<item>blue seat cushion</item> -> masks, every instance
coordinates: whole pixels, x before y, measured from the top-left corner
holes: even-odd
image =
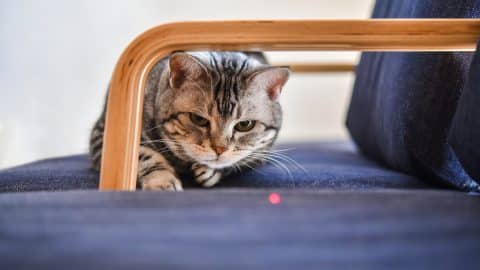
[[[268,198],[271,191],[259,189],[218,189],[214,190],[188,190],[182,193],[72,191],[54,192],[0,193],[0,264],[4,270],[17,269],[195,269],[203,270],[220,269],[273,269],[277,270],[308,269],[410,269],[477,269],[480,245],[480,197],[454,191],[384,190],[347,191],[329,190],[275,190],[281,197],[281,204],[271,205]]]
[[[277,147],[279,149],[290,149],[284,153],[299,164],[292,162],[284,162],[284,168],[268,163],[253,170],[247,170],[241,173],[237,173],[229,176],[220,183],[217,187],[302,188],[327,188],[350,189],[379,188],[423,188],[429,186],[415,177],[403,173],[384,168],[373,161],[367,159],[357,153],[352,143],[348,142],[312,142],[310,143],[284,144]],[[48,159],[0,171],[0,192],[82,189],[98,188],[98,173],[92,170],[87,155],[76,155],[65,157]],[[193,181],[186,179],[183,185],[188,188],[195,188]]]
[[[447,142],[449,131],[459,98],[467,80],[469,68],[473,53],[429,53],[389,52],[387,53],[364,53],[356,70],[356,79],[347,118],[347,127],[353,139],[364,154],[394,169],[417,175],[419,178],[469,191],[480,189],[478,183],[466,172],[451,146]],[[377,1],[373,14],[375,18],[466,18],[478,16],[480,11],[480,1],[476,0],[412,0],[410,1]]]

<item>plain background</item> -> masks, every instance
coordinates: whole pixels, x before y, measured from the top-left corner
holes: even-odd
[[[110,0],[70,1],[59,0],[37,1],[1,0],[0,5],[0,85],[1,89],[0,104],[0,167],[6,167],[42,158],[86,152],[88,148],[88,139],[90,128],[101,110],[107,84],[115,63],[125,46],[137,35],[149,28],[165,22],[188,20],[280,19],[368,18],[374,0],[281,0],[257,1],[248,0],[236,1],[214,0],[188,1],[184,0],[164,1],[153,0],[131,1]],[[344,119],[353,81],[353,74],[337,74],[293,75],[283,92],[281,100],[284,108],[285,122],[280,137],[282,141],[322,139],[348,139],[344,126]],[[270,59],[276,61],[325,61],[356,62],[359,54],[352,52],[276,52],[269,54]]]

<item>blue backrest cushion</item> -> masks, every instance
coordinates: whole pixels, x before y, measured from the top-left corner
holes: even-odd
[[[447,141],[452,120],[457,108],[457,104],[468,77],[468,71],[474,53],[425,53],[390,52],[386,53],[364,53],[357,68],[356,79],[347,117],[347,127],[353,139],[364,154],[392,168],[419,176],[424,180],[455,187],[465,190],[478,190],[478,184],[466,172]],[[480,13],[480,0],[428,0],[392,1],[380,0],[376,2],[373,14],[374,18],[448,18],[477,17]]]
[[[475,56],[471,66],[469,79],[458,104],[450,132],[449,142],[461,162],[469,175],[478,180],[480,179],[480,42],[479,42]]]

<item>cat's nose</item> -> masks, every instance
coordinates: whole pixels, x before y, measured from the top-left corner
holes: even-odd
[[[220,155],[227,150],[227,148],[222,146],[215,146],[213,147],[214,151],[218,154],[216,155]]]

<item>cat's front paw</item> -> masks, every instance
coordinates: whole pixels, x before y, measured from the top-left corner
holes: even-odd
[[[155,171],[141,178],[142,190],[154,190],[175,191],[182,191],[183,189],[181,181],[172,173],[166,170],[158,170],[160,171]]]
[[[192,169],[194,176],[194,178],[196,182],[204,187],[211,187],[218,183],[222,177],[222,173],[219,171],[200,164],[194,164],[192,165]]]

